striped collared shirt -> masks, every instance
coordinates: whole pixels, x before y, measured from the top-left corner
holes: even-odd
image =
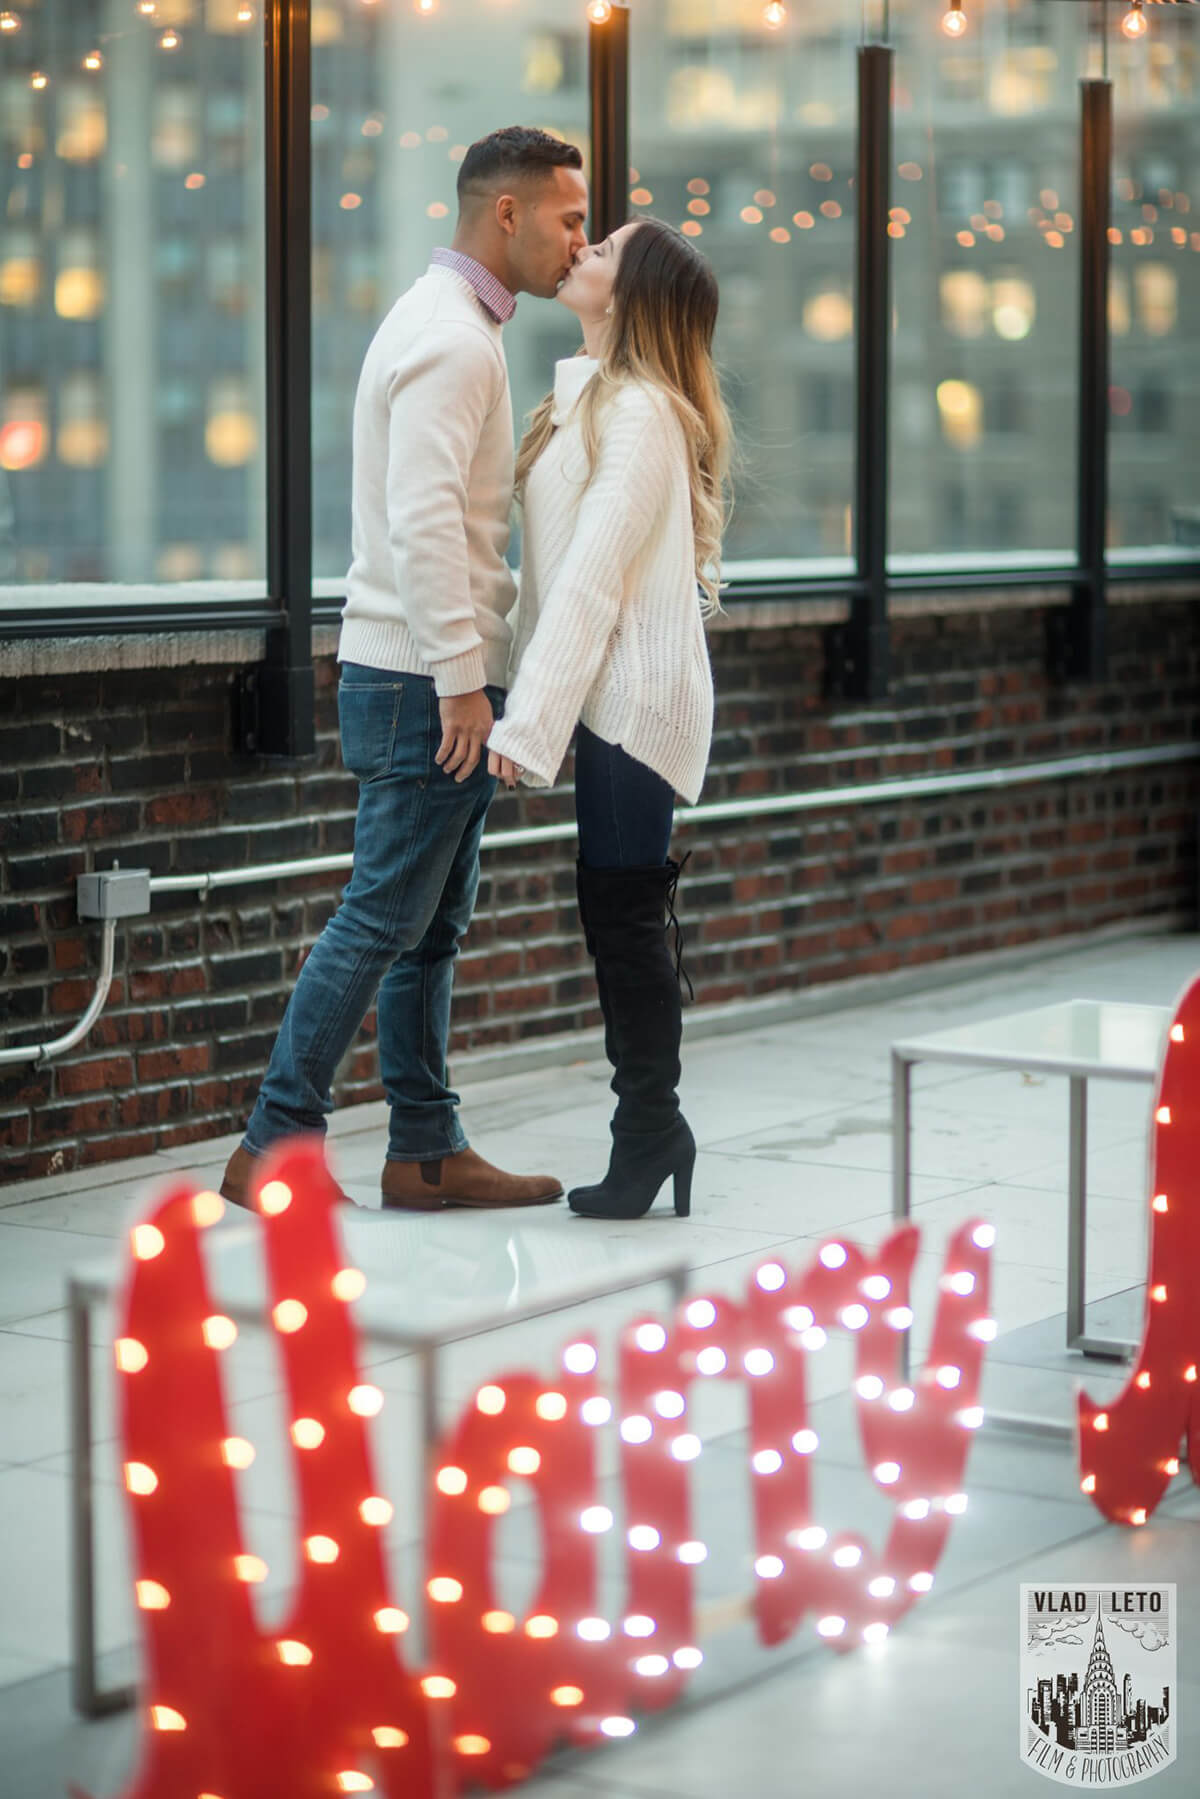
[[[445,248],[434,248],[431,257],[432,264],[449,268],[460,275],[470,284],[483,307],[497,323],[505,323],[512,318],[516,309],[516,299],[500,280],[474,258],[466,254]]]

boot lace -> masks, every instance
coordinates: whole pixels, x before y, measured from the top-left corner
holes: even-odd
[[[681,980],[687,984],[689,1000],[694,1001],[694,987],[683,961],[684,943],[684,934],[675,910],[675,897],[679,878],[692,852],[687,850],[678,863],[670,863],[671,871],[666,888],[667,927],[674,929],[675,951],[675,972],[677,981]]]

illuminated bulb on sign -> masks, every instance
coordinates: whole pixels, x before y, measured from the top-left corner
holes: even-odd
[[[612,1406],[609,1400],[601,1396],[594,1396],[583,1402],[579,1413],[583,1422],[590,1426],[599,1426],[608,1422],[612,1415]]]
[[[841,1635],[846,1627],[846,1619],[836,1615],[831,1615],[822,1618],[817,1625],[818,1633],[827,1639]]]
[[[287,1299],[280,1302],[273,1308],[272,1316],[276,1329],[284,1334],[293,1334],[303,1327],[308,1317],[307,1308],[299,1300]]]
[[[580,1528],[590,1534],[601,1534],[611,1530],[614,1521],[612,1511],[603,1506],[593,1506],[584,1509],[580,1516]]]
[[[866,1277],[860,1284],[860,1290],[869,1298],[876,1300],[882,1300],[890,1295],[892,1288],[891,1282],[887,1277],[879,1275]]]
[[[677,1551],[677,1560],[686,1565],[698,1565],[707,1559],[708,1550],[705,1544],[699,1541],[689,1541],[681,1544]]]
[[[977,1429],[981,1427],[984,1421],[984,1410],[980,1405],[962,1409],[957,1415],[958,1421],[963,1428],[970,1429]]]
[[[1179,1473],[1180,1464],[1177,1457],[1170,1457],[1163,1463],[1164,1472],[1172,1478]]]
[[[124,1476],[127,1489],[130,1493],[141,1496],[146,1496],[154,1493],[158,1486],[157,1476],[148,1465],[138,1462],[127,1462],[124,1467]]]
[[[869,1312],[863,1305],[853,1304],[844,1308],[840,1314],[840,1320],[847,1329],[857,1331],[863,1328],[869,1320]]]
[[[901,1306],[891,1309],[886,1316],[886,1321],[891,1329],[898,1330],[906,1330],[912,1325],[914,1315],[911,1308],[907,1306]]]
[[[661,1541],[660,1533],[653,1525],[639,1524],[631,1527],[627,1533],[627,1540],[631,1548],[637,1551],[646,1552],[657,1548]]]
[[[237,1327],[233,1320],[224,1315],[210,1315],[202,1323],[201,1329],[203,1340],[207,1346],[215,1350],[223,1350],[230,1347],[236,1341],[238,1333]]]
[[[772,1262],[765,1265],[757,1271],[756,1282],[761,1289],[768,1292],[778,1290],[786,1283],[786,1272],[780,1264]]]
[[[815,1352],[824,1347],[827,1341],[827,1334],[822,1327],[814,1325],[802,1332],[800,1339],[801,1347],[810,1352]]]
[[[632,1614],[623,1619],[622,1628],[626,1635],[636,1638],[644,1638],[654,1635],[656,1628],[655,1620],[644,1614]]]
[[[1142,8],[1142,0],[1134,0],[1131,9],[1121,20],[1121,28],[1124,35],[1133,40],[1137,40],[1146,34],[1148,27]]]
[[[803,1332],[811,1328],[815,1322],[815,1317],[811,1309],[806,1306],[794,1306],[786,1309],[782,1315],[784,1323],[792,1330],[798,1332]]]
[[[926,1499],[916,1499],[906,1503],[902,1509],[904,1516],[914,1521],[920,1521],[928,1517],[931,1509],[930,1502]]]
[[[579,1342],[569,1345],[564,1352],[563,1358],[564,1366],[570,1373],[585,1374],[592,1372],[597,1365],[598,1357],[596,1349],[588,1343]]]
[[[219,1222],[224,1215],[225,1203],[216,1192],[204,1191],[193,1196],[191,1207],[193,1220],[198,1228],[207,1229]],[[41,85],[46,85],[44,76]],[[35,77],[34,85],[38,85]]]
[[[165,1247],[165,1240],[162,1233],[155,1225],[142,1224],[134,1227],[131,1233],[132,1252],[135,1258],[142,1261],[153,1259],[162,1253]]]
[[[633,1734],[636,1728],[633,1720],[623,1716],[611,1716],[601,1720],[600,1731],[607,1736],[615,1738],[624,1738]],[[609,0],[603,0],[603,4],[607,5]],[[593,0],[593,4],[597,4],[597,0]]]
[[[1169,1033],[1171,1041],[1182,1043],[1185,1039],[1184,1029],[1181,1024],[1175,1023],[1171,1028]]]
[[[338,1790],[345,1793],[356,1792],[368,1792],[374,1790],[374,1783],[368,1775],[358,1770],[342,1770],[336,1776]]]
[[[561,1707],[572,1707],[581,1704],[584,1696],[582,1689],[575,1686],[560,1686],[551,1690],[550,1697],[552,1703]]]
[[[766,1375],[775,1368],[775,1360],[770,1351],[764,1348],[756,1347],[747,1351],[743,1359],[743,1365],[747,1373],[755,1377]]]
[[[117,1369],[125,1373],[136,1373],[144,1369],[148,1363],[149,1358],[146,1346],[137,1339],[129,1338],[117,1339],[114,1348]]]
[[[307,1450],[316,1449],[325,1439],[325,1428],[316,1420],[311,1418],[302,1418],[294,1421],[290,1428],[290,1436],[296,1447]]]
[[[170,1605],[170,1594],[164,1585],[152,1580],[138,1580],[135,1584],[137,1605],[144,1610],[164,1610]]]
[[[865,1626],[862,1633],[864,1642],[873,1643],[880,1642],[886,1639],[889,1633],[889,1627],[886,1622],[876,1621]]]
[[[856,1566],[860,1563],[862,1556],[861,1548],[854,1545],[844,1545],[833,1552],[833,1562],[839,1567],[848,1568]]]
[[[377,1746],[381,1748],[400,1748],[406,1746],[409,1741],[408,1733],[398,1727],[384,1726],[377,1726],[372,1728],[372,1737]]]
[[[876,1480],[883,1484],[893,1484],[900,1478],[901,1470],[900,1465],[893,1461],[885,1461],[876,1465],[874,1472]]]
[[[1168,1209],[1168,1202],[1166,1194],[1158,1194],[1153,1198],[1152,1205],[1154,1211],[1161,1214],[1165,1214]]]
[[[979,1248],[990,1248],[994,1246],[996,1239],[995,1227],[989,1224],[980,1224],[972,1233],[972,1241]]]
[[[223,1440],[221,1447],[222,1460],[228,1466],[235,1469],[246,1469],[254,1462],[256,1452],[253,1445],[243,1438],[237,1437],[230,1437]]]
[[[845,1248],[839,1243],[833,1243],[823,1246],[819,1253],[819,1258],[822,1264],[828,1269],[835,1270],[845,1265],[848,1258]]]
[[[974,1291],[976,1284],[975,1277],[971,1272],[964,1271],[954,1273],[945,1278],[944,1283],[945,1288],[961,1296],[968,1296]]]
[[[887,1403],[890,1409],[899,1412],[905,1412],[911,1409],[915,1403],[915,1393],[911,1388],[903,1387],[894,1390],[889,1394]]]
[[[1096,1489],[1096,1478],[1095,1474],[1088,1474],[1081,1480],[1081,1491],[1088,1494],[1094,1493]]]
[[[380,1496],[370,1496],[359,1503],[359,1514],[364,1523],[375,1527],[386,1526],[391,1521],[395,1511],[390,1501]]]
[[[152,1705],[150,1709],[151,1722],[154,1729],[161,1731],[182,1731],[187,1728],[185,1718],[174,1708],[161,1705]]]
[[[537,1472],[541,1464],[541,1456],[537,1450],[529,1446],[518,1446],[509,1452],[507,1464],[511,1472],[518,1475],[530,1476]]]
[[[868,1591],[871,1596],[879,1598],[889,1597],[893,1594],[896,1584],[895,1579],[890,1576],[880,1576],[871,1580],[868,1584]]]
[[[947,1496],[944,1501],[944,1510],[951,1515],[960,1515],[966,1511],[968,1503],[967,1495],[959,1493]]]
[[[485,1488],[480,1492],[477,1503],[480,1510],[487,1515],[498,1516],[508,1511],[511,1503],[511,1497],[506,1488],[497,1484]]]
[[[354,1268],[341,1269],[332,1279],[331,1288],[334,1297],[341,1301],[349,1303],[361,1297],[366,1288],[366,1277],[362,1271]]]
[[[960,37],[967,30],[967,20],[962,8],[962,0],[950,0],[950,8],[941,21],[941,28],[949,37]]]
[[[816,1432],[809,1428],[805,1428],[796,1432],[791,1439],[792,1448],[797,1454],[806,1455],[815,1452],[819,1445],[819,1439]]]
[[[647,1323],[638,1327],[634,1337],[639,1348],[649,1353],[659,1352],[666,1345],[667,1333],[660,1324]]]
[[[384,1399],[382,1392],[376,1387],[369,1385],[360,1385],[353,1388],[347,1396],[348,1408],[357,1415],[365,1417],[377,1415],[383,1407]]]
[[[1108,1430],[1109,1426],[1109,1420],[1107,1412],[1101,1412],[1096,1414],[1093,1420],[1093,1428],[1099,1432],[1104,1432]]]
[[[436,1603],[443,1604],[457,1603],[462,1597],[463,1587],[459,1581],[451,1577],[436,1577],[427,1582],[427,1590],[430,1596]]]
[[[767,1475],[778,1472],[783,1467],[783,1459],[777,1450],[763,1450],[755,1453],[752,1458],[752,1465],[756,1473]]]
[[[920,1593],[931,1591],[934,1583],[934,1574],[926,1570],[913,1574],[908,1583],[910,1590]]]
[[[259,1203],[261,1211],[268,1216],[282,1215],[291,1205],[293,1195],[286,1183],[281,1181],[272,1181],[263,1186],[259,1195]]]
[[[248,1554],[240,1554],[234,1557],[235,1578],[247,1584],[257,1584],[265,1580],[269,1572],[267,1564],[259,1557]]]
[[[655,1410],[661,1418],[672,1419],[680,1417],[686,1408],[686,1403],[682,1395],[672,1390],[665,1390],[655,1395],[653,1402]]]
[[[529,1618],[524,1627],[526,1635],[533,1639],[548,1639],[557,1635],[559,1627],[558,1622],[554,1617],[544,1614],[539,1614]]]
[[[494,1416],[502,1413],[506,1404],[506,1396],[502,1388],[492,1385],[481,1387],[476,1396],[476,1407],[482,1414]]]
[[[625,1442],[632,1444],[641,1444],[649,1441],[653,1434],[653,1427],[650,1420],[642,1415],[633,1415],[621,1421],[620,1434]]]
[[[827,1533],[823,1527],[811,1526],[797,1532],[788,1533],[788,1542],[806,1552],[814,1552],[823,1548],[827,1540]]]
[[[1197,1369],[1196,1364],[1190,1364],[1184,1371],[1184,1378],[1186,1382],[1193,1383],[1197,1381]]]
[[[1147,1518],[1147,1511],[1143,1508],[1137,1508],[1130,1512],[1130,1523],[1137,1526],[1145,1525]]]
[[[323,1535],[314,1535],[305,1540],[305,1551],[308,1559],[314,1563],[327,1565],[336,1562],[340,1553],[339,1546],[334,1539]]]
[[[714,1305],[709,1300],[697,1300],[692,1302],[686,1307],[685,1316],[688,1324],[697,1329],[705,1329],[711,1327],[716,1318],[716,1311]]]
[[[396,1607],[386,1607],[378,1610],[373,1615],[376,1628],[382,1634],[399,1634],[407,1630],[409,1623],[408,1615]]]
[[[634,1664],[635,1673],[644,1677],[658,1677],[666,1674],[669,1670],[670,1664],[667,1658],[661,1655],[651,1655],[638,1658]]]
[[[1149,1390],[1151,1383],[1151,1377],[1148,1371],[1143,1371],[1136,1376],[1135,1385],[1142,1390]]]
[[[784,0],[768,0],[763,9],[763,22],[768,30],[779,30],[786,22],[788,14]]]
[[[483,1628],[490,1634],[511,1634],[515,1629],[516,1620],[512,1614],[503,1610],[491,1610],[483,1614],[482,1620]]]
[[[763,1579],[775,1579],[782,1575],[784,1567],[782,1560],[778,1557],[770,1555],[758,1557],[754,1563],[756,1576]]]
[[[599,1618],[590,1617],[580,1620],[576,1627],[576,1633],[583,1641],[596,1642],[606,1641],[611,1634],[611,1627],[607,1621]]]
[[[1166,1301],[1167,1297],[1167,1290],[1165,1285],[1155,1285],[1151,1290],[1151,1296],[1152,1300],[1158,1303],[1162,1303]]]
[[[306,1644],[297,1640],[283,1639],[276,1642],[276,1652],[281,1663],[288,1666],[309,1666],[313,1660],[313,1650]]]
[[[707,1376],[713,1376],[721,1373],[727,1365],[727,1359],[724,1351],[714,1345],[707,1347],[699,1352],[696,1358],[696,1364],[698,1372]]]
[[[990,1342],[996,1339],[998,1326],[995,1320],[990,1318],[981,1318],[968,1326],[968,1333],[976,1339],[982,1342]]]
[[[455,1466],[446,1466],[438,1470],[435,1479],[435,1483],[439,1491],[449,1496],[458,1496],[466,1490],[469,1478],[464,1470]]]
[[[539,1396],[535,1404],[535,1413],[545,1421],[558,1422],[565,1417],[568,1408],[566,1398],[559,1392],[545,1392]]]
[[[1155,1118],[1156,1122],[1162,1125],[1169,1125],[1172,1121],[1171,1109],[1167,1106],[1160,1106],[1155,1113]]]
[[[961,1381],[961,1371],[957,1366],[947,1364],[938,1368],[936,1375],[937,1384],[947,1390],[952,1390],[958,1387]]]
[[[700,1666],[703,1661],[703,1653],[695,1646],[683,1646],[674,1652],[672,1659],[676,1667],[682,1670],[692,1670]]]

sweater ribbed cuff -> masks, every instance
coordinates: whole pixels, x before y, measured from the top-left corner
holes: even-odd
[[[525,784],[537,787],[552,787],[558,771],[549,767],[550,758],[544,745],[540,744],[528,731],[522,731],[519,725],[502,718],[495,723],[488,739],[488,747],[523,768],[521,778]]]
[[[452,697],[480,690],[486,685],[486,670],[482,646],[478,645],[472,649],[457,656],[429,664],[438,697]]]

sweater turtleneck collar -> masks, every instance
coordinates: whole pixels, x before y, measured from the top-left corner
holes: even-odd
[[[556,362],[551,423],[558,428],[566,422],[585,387],[599,367],[598,360],[585,356],[576,356]]]

